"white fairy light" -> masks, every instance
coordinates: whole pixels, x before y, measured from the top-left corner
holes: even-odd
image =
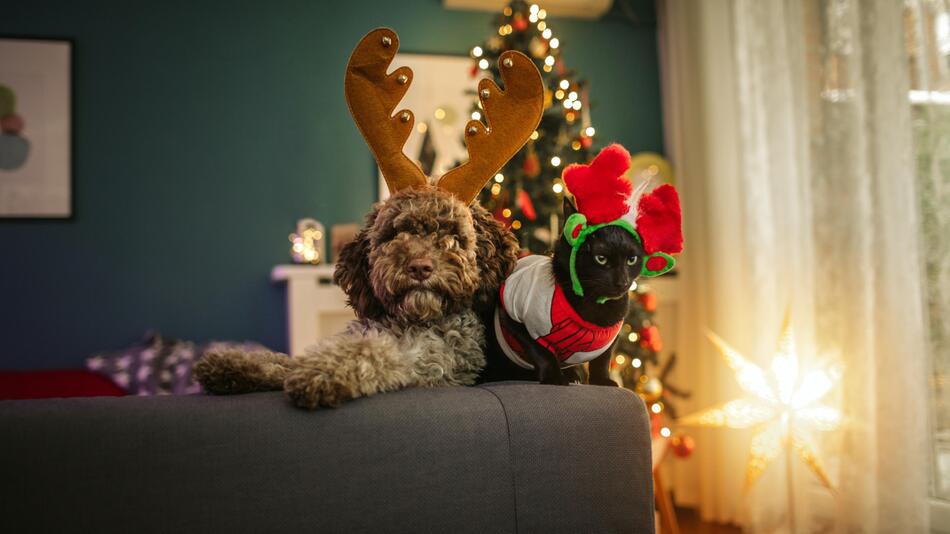
[[[472,53],[473,57],[478,58],[482,56],[483,54],[483,50],[480,46],[476,46],[472,49]]]

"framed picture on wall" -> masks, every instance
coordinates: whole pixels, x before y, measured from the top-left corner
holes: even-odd
[[[390,71],[402,66],[409,66],[413,72],[412,84],[404,97],[397,106],[396,110],[411,109],[415,117],[415,126],[404,147],[404,152],[421,166],[426,175],[436,179],[459,163],[468,159],[468,154],[463,141],[465,124],[471,119],[472,107],[476,100],[475,93],[479,79],[471,75],[472,61],[468,56],[398,53],[390,67]],[[389,197],[388,188],[380,173],[378,179],[379,200]]]
[[[0,38],[0,218],[68,218],[72,216],[71,122],[71,66],[72,44],[67,40],[20,38]]]

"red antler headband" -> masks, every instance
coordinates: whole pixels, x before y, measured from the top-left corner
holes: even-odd
[[[643,246],[648,255],[641,272],[642,276],[652,277],[667,273],[675,264],[675,259],[670,255],[682,252],[681,211],[677,191],[670,185],[664,184],[647,194],[634,198],[631,184],[623,175],[629,167],[630,155],[620,144],[613,144],[603,149],[589,165],[573,164],[565,169],[562,177],[568,189],[574,196],[578,212],[568,217],[564,227],[564,236],[572,247],[570,262],[570,273],[575,294],[583,297],[583,289],[575,271],[575,260],[577,251],[590,234],[605,226],[619,226],[630,232]]]

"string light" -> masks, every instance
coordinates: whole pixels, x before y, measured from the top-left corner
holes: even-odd
[[[578,94],[576,91],[572,91],[568,93],[568,99],[571,100],[575,100],[578,98]]]
[[[559,183],[555,183],[552,185],[552,189],[554,193],[559,194],[563,192],[563,185]]]
[[[488,60],[483,58],[478,63],[479,68],[482,70],[487,70],[489,66],[489,64]]]
[[[531,140],[537,140],[539,137],[539,133],[536,129],[535,131],[533,131],[530,137]]]
[[[564,79],[560,81],[559,86],[561,89],[566,90],[569,88],[570,84],[568,80]]]
[[[615,360],[618,365],[624,365],[626,362],[626,358],[625,356],[621,354],[616,356]]]
[[[507,16],[511,16],[512,14],[512,10],[510,6],[506,6],[503,10],[504,15]]]
[[[540,21],[537,26],[539,31],[543,31],[547,27],[545,22],[544,21]]]
[[[416,128],[419,133],[423,134],[427,131],[428,125],[424,122],[419,122],[421,123],[417,124]]]
[[[473,57],[477,58],[481,57],[483,53],[483,49],[479,46],[476,46],[472,49],[472,53]]]
[[[631,362],[631,365],[635,368],[640,368],[642,365],[642,361],[638,358],[633,358]]]
[[[540,8],[537,14],[540,19],[545,19],[547,14],[545,10]]]
[[[669,438],[671,434],[671,430],[667,427],[662,427],[660,431],[660,435],[665,438]]]
[[[571,145],[572,149],[576,151],[580,150],[580,149],[582,146],[580,142],[581,141],[574,140]]]
[[[565,99],[563,102],[563,106],[567,109],[571,109],[572,105],[572,101],[569,99]]]
[[[516,220],[512,222],[511,227],[515,230],[517,230],[521,228],[522,224],[519,220]]]
[[[446,115],[445,109],[441,108],[437,108],[434,112],[434,117],[438,120],[442,121],[441,120],[445,119]]]
[[[552,49],[557,49],[559,46],[559,40],[556,38],[554,38],[550,40],[549,45]]]
[[[471,119],[474,120],[480,120],[481,118],[481,113],[477,111],[473,111],[471,115]]]
[[[538,22],[538,18],[536,14],[533,13],[529,15],[529,22],[533,23],[537,23]]]
[[[631,332],[628,336],[628,340],[631,342],[637,342],[639,338],[639,334],[635,332]]]
[[[651,406],[651,411],[656,414],[658,414],[662,412],[663,408],[662,404],[660,403],[653,403]]]
[[[581,102],[579,100],[575,100],[572,102],[572,106],[574,110],[580,110],[582,106]]]
[[[553,56],[550,55],[546,57],[544,61],[545,65],[549,66],[553,66],[555,62],[555,60]]]
[[[587,137],[593,137],[595,134],[595,129],[590,126],[585,129],[585,133]]]
[[[559,100],[560,100],[565,97],[563,90],[559,89],[555,91],[555,97]]]
[[[550,72],[553,70],[553,66],[545,64],[543,67],[544,72]]]
[[[506,208],[502,210],[502,216],[505,218],[510,218],[512,213],[510,209]]]
[[[553,156],[550,161],[552,166],[556,167],[560,165],[561,164],[561,160],[562,159],[557,156]]]
[[[532,4],[529,8],[529,12],[536,15],[538,12],[540,8],[537,4]]]
[[[552,35],[552,30],[549,28],[545,28],[542,33],[542,37],[546,39],[550,39]]]
[[[494,180],[498,183],[500,184],[501,183],[504,181],[504,175],[500,173],[498,173],[494,176]]]
[[[493,196],[497,196],[500,194],[501,190],[501,185],[497,183],[494,183],[491,188],[491,192]]]

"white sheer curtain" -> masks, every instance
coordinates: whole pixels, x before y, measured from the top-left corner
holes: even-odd
[[[819,443],[820,454],[839,492],[833,498],[796,459],[793,473],[796,532],[928,532],[928,395],[922,271],[902,2],[894,0],[677,0],[660,3],[668,146],[682,189],[687,249],[681,264],[687,309],[681,325],[684,362],[693,370],[694,409],[729,400],[738,394],[732,375],[702,336],[703,329],[713,330],[763,367],[769,364],[784,313],[791,311],[803,365],[839,364],[843,372],[832,398],[851,421],[845,428]],[[677,494],[698,503],[704,518],[747,525],[752,532],[787,531],[787,478],[781,456],[746,497],[741,489],[749,435],[729,430],[697,430],[697,454],[676,476]]]

